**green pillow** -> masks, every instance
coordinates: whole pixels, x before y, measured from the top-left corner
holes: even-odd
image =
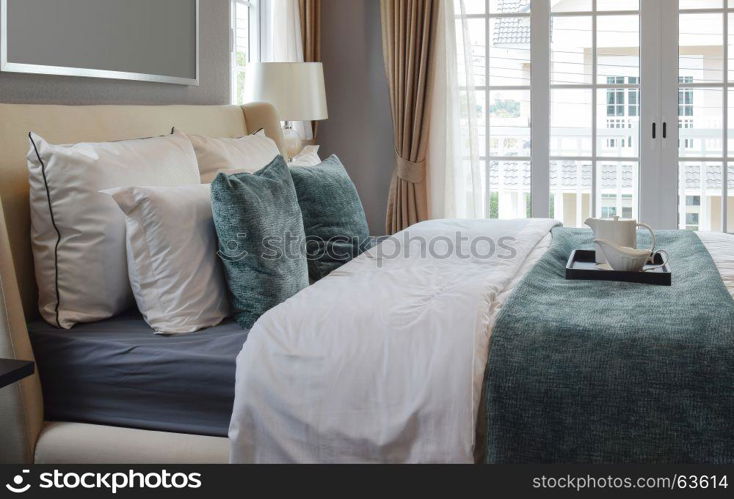
[[[368,226],[364,210],[356,189],[342,164],[337,156],[331,156],[319,165],[304,167],[291,167],[291,172],[303,218],[307,243],[309,277],[316,282],[360,254],[371,245]]]
[[[213,217],[219,241],[219,255],[223,262],[232,305],[237,323],[245,329],[251,328],[260,316],[308,286],[308,267],[302,246],[305,239],[302,217],[292,179],[285,161],[279,156],[263,169],[253,174],[243,173],[228,175],[220,173],[212,183],[211,188]]]

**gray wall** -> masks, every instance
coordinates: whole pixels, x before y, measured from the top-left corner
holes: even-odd
[[[388,88],[383,64],[379,0],[323,0],[322,45],[322,58],[324,63],[329,111],[329,120],[321,122],[318,140],[322,157],[334,153],[339,156],[356,185],[365,208],[371,231],[374,235],[385,234],[385,219],[388,190],[393,169],[394,155],[393,129],[389,104]]]
[[[330,119],[321,123],[319,139],[322,157],[334,153],[339,155],[357,186],[365,208],[372,233],[378,235],[384,233],[387,196],[393,165],[393,136],[386,79],[383,66],[379,5],[378,0],[323,0],[322,57],[324,61]],[[0,73],[0,102],[23,103],[95,104],[226,104],[229,99],[229,0],[200,0],[200,87],[100,79]]]
[[[106,79],[0,73],[0,102],[13,103],[105,104],[225,104],[229,102],[229,0],[200,0],[200,83],[199,87]]]

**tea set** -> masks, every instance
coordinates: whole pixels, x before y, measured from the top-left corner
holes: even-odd
[[[584,223],[594,231],[594,241],[596,253],[596,264],[601,269],[625,272],[638,272],[654,270],[664,267],[668,263],[669,255],[665,250],[656,250],[657,243],[653,229],[649,225],[632,220],[620,219],[620,217],[615,217],[611,219],[599,219],[589,218]],[[651,235],[652,245],[651,249],[637,249],[637,232],[639,228],[649,231]],[[663,259],[661,264],[654,264],[659,257]]]

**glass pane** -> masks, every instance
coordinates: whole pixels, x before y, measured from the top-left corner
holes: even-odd
[[[679,0],[679,7],[681,10],[688,9],[719,8],[723,8],[723,0]]]
[[[490,161],[489,200],[489,218],[504,219],[529,218],[531,214],[530,185],[531,174],[529,162],[521,161]]]
[[[591,216],[592,204],[592,166],[590,162],[565,161],[552,161],[550,165],[550,217],[560,221],[567,227],[583,227],[584,221]]]
[[[711,13],[713,14],[680,14],[680,52],[679,59],[680,77],[691,83],[716,82],[721,82],[723,77],[723,14]]]
[[[727,41],[729,48],[728,71],[728,78],[729,82],[734,81],[734,33],[732,30],[734,30],[734,14],[728,14],[728,20],[729,26],[728,41]]]
[[[467,42],[471,44],[473,86],[486,86],[486,25],[484,19],[457,19],[456,24],[457,53],[460,55],[457,57],[458,75],[459,86],[467,86],[466,78],[464,50],[464,43]]]
[[[597,0],[597,10],[602,11],[610,11],[633,10],[639,10],[639,0]]]
[[[618,77],[635,78],[634,83],[638,83],[639,75],[639,45],[640,41],[639,30],[639,16],[634,15],[626,16],[597,16],[597,60],[598,70],[597,82],[603,84],[608,83],[608,77]]]
[[[471,134],[475,134],[474,139],[476,142],[478,156],[486,156],[486,115],[485,110],[487,93],[483,91],[476,91],[469,95],[466,91],[459,91],[460,117],[460,134],[462,151],[471,151]],[[473,119],[470,123],[469,116],[469,106],[473,109]],[[474,130],[470,129],[473,125]]]
[[[732,233],[734,232],[734,164],[730,163],[728,166],[728,177],[727,216],[727,232]]]
[[[598,90],[597,99],[597,155],[604,157],[639,157],[640,117],[639,88],[611,88]],[[627,83],[628,78],[619,77],[614,80]]]
[[[530,19],[526,17],[519,18],[509,17],[490,19],[490,86],[530,86]]]
[[[235,103],[238,105],[242,105],[245,104],[244,88],[245,76],[245,71],[239,71],[239,69],[236,73]]]
[[[486,165],[484,161],[479,161],[479,164],[474,169],[470,160],[463,160],[460,165],[460,170],[456,172],[454,178],[457,179],[453,183],[453,196],[456,210],[455,215],[458,218],[474,218],[481,214],[486,213],[485,208],[485,190],[480,187],[486,185]]]
[[[553,16],[552,21],[551,70],[551,84],[590,84],[592,80],[592,17],[565,17]]]
[[[249,48],[249,16],[250,8],[249,6],[238,3],[235,4],[234,35],[234,51],[235,49],[234,59],[235,71],[244,69],[250,59]],[[235,75],[239,79],[240,75]],[[238,97],[241,94],[237,93]],[[240,82],[238,81],[238,87]]]
[[[728,129],[728,154],[729,158],[734,157],[734,89],[728,89],[728,111],[727,115]]]
[[[461,14],[462,1],[463,1],[464,11],[465,14],[484,14],[486,11],[486,0],[457,0],[455,3],[455,8],[456,14]]]
[[[592,151],[592,117],[591,90],[581,89],[551,89],[551,156],[590,156]]]
[[[688,88],[683,87],[679,88],[679,156],[684,157],[719,157],[723,155],[723,94],[721,89]]]
[[[489,0],[490,13],[494,14],[499,13],[525,13],[530,12],[530,0]]]
[[[592,0],[551,0],[551,8],[552,12],[584,12],[592,10]]]
[[[490,91],[489,121],[490,125],[490,156],[530,156],[530,91],[526,90],[514,91],[503,91]]]
[[[638,219],[638,189],[639,179],[637,162],[612,162],[600,161],[597,165],[597,215],[603,218],[610,218],[616,216],[627,219]]]
[[[721,198],[722,190],[722,162],[681,162],[679,167],[680,177],[679,181],[680,189],[679,198],[680,202],[679,213],[680,228],[685,230],[706,231],[720,231],[722,226],[721,212],[722,202]]]

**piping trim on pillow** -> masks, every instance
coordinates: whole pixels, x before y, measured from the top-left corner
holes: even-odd
[[[54,263],[56,303],[55,310],[56,324],[58,328],[61,328],[59,316],[60,300],[58,273],[58,250],[61,239],[61,235],[57,225],[56,224],[51,198],[46,175],[46,167],[44,162],[42,159],[35,142],[32,137],[32,133],[29,131],[29,138],[42,168],[42,174],[52,225],[57,235],[57,239],[54,250]]]

